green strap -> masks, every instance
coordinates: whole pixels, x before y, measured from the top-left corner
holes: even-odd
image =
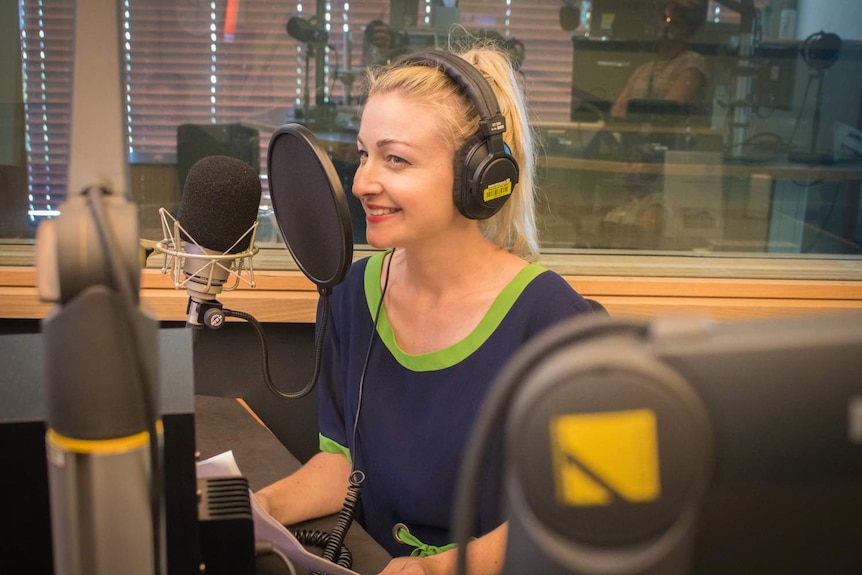
[[[413,557],[426,557],[438,554],[456,547],[456,543],[451,543],[447,545],[439,547],[425,544],[416,537],[410,533],[409,529],[404,524],[398,523],[393,530],[396,541],[415,547],[415,549],[409,554]]]

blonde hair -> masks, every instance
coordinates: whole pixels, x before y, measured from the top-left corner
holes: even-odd
[[[510,198],[495,215],[479,222],[482,233],[491,242],[528,260],[538,259],[539,249],[535,217],[534,183],[535,177],[535,155],[532,132],[529,125],[526,101],[519,76],[504,53],[493,45],[477,45],[456,54],[477,68],[491,86],[507,124],[504,140],[519,166],[519,181]],[[368,100],[378,94],[395,92],[425,103],[440,120],[441,132],[453,150],[457,150],[478,131],[479,116],[475,107],[463,88],[435,67],[416,65],[400,66],[396,63],[370,70],[367,79],[366,91]]]

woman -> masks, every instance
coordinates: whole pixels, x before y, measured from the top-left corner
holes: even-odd
[[[698,103],[709,77],[706,60],[701,54],[687,49],[687,43],[705,20],[706,0],[664,0],[662,13],[658,27],[655,58],[639,67],[633,72],[611,109],[612,116],[620,118],[626,117],[630,100],[662,100],[683,106],[690,106]]]
[[[507,125],[504,139],[520,169],[512,195],[495,214],[482,220],[465,217],[453,201],[453,182],[463,169],[455,152],[479,130],[475,100],[451,77],[433,65],[397,63],[372,71],[358,138],[360,160],[352,190],[366,212],[368,243],[389,250],[353,264],[348,279],[334,289],[319,389],[321,450],[298,472],[257,492],[262,505],[280,522],[291,523],[340,511],[352,470],[363,471],[361,524],[392,556],[408,555],[415,549],[393,538],[412,541],[421,557],[396,557],[382,573],[455,573],[455,554],[449,548],[452,503],[460,460],[476,412],[501,367],[529,338],[559,320],[590,311],[587,303],[558,275],[528,262],[539,255],[533,207],[533,151],[523,94],[512,66],[503,54],[493,48],[477,48],[461,55],[489,80]],[[469,545],[470,573],[498,573],[503,564],[506,530],[500,507],[501,459],[497,456],[487,470],[475,541]]]

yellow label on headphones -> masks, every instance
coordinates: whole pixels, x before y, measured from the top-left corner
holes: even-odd
[[[661,495],[656,418],[651,410],[640,409],[626,411],[562,415],[550,421],[550,435],[557,502],[564,506],[594,506],[611,505],[614,495],[630,503],[643,503],[657,500]]]
[[[483,201],[486,202],[505,196],[512,194],[512,185],[511,181],[508,177],[506,180],[487,186],[483,193]]]

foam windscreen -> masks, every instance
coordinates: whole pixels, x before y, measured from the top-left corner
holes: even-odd
[[[216,155],[202,158],[190,168],[183,190],[177,218],[190,237],[182,233],[183,240],[193,239],[203,248],[224,253],[240,253],[249,248],[251,234],[242,237],[256,221],[261,197],[261,186],[258,172],[245,162],[229,156]],[[241,236],[243,240],[232,246]]]
[[[351,264],[353,252],[352,228],[346,196],[333,163],[312,132],[300,124],[285,124],[273,134],[269,146],[267,164],[272,205],[278,225],[288,249],[302,272],[320,288],[331,288],[343,280]]]

